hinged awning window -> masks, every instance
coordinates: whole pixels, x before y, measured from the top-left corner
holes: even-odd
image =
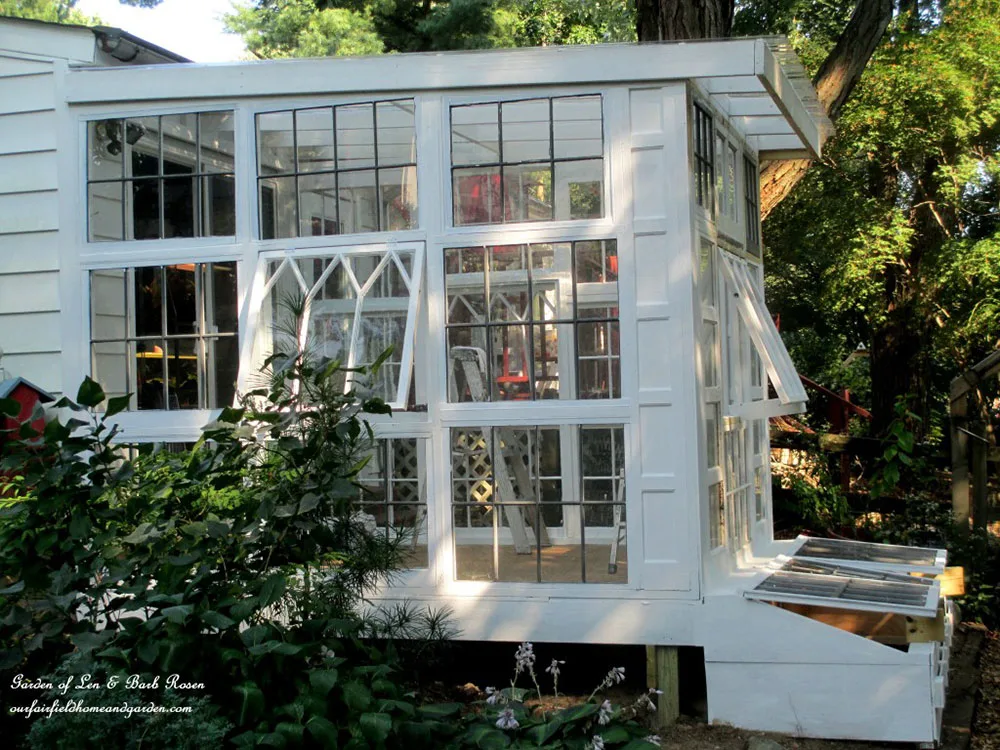
[[[392,352],[373,378],[347,372],[342,382],[345,392],[354,388],[382,398],[394,409],[406,408],[413,370],[414,334],[422,279],[423,243],[400,244],[260,254],[250,307],[247,365],[240,388],[255,387],[265,377],[260,368],[275,351],[304,351],[319,364],[337,360],[347,369],[370,364],[391,346]]]
[[[779,556],[772,564],[775,569],[767,573],[743,594],[746,598],[771,602],[792,603],[855,610],[893,613],[921,617],[936,617],[940,595],[940,583],[932,578],[922,578],[899,573]]]
[[[793,554],[796,559],[809,560],[830,564],[839,564],[876,571],[882,570],[903,574],[915,573],[940,574],[944,572],[947,561],[947,551],[942,549],[873,543],[843,539],[828,539],[799,535],[796,540],[796,547]]]
[[[720,252],[723,273],[731,292],[735,297],[734,301],[756,351],[779,398],[759,401],[744,405],[742,416],[746,418],[761,418],[804,411],[807,397],[794,365],[766,307],[747,263],[725,252]]]

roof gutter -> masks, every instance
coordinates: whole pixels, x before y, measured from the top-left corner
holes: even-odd
[[[191,60],[133,35],[119,28],[104,26],[90,27],[96,38],[99,48],[105,53],[122,62],[127,63],[135,61],[142,52],[146,52],[155,57],[161,58],[163,62],[180,63],[189,63]]]

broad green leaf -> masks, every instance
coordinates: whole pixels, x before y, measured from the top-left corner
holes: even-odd
[[[281,573],[275,573],[265,580],[261,588],[260,595],[260,606],[264,607],[268,606],[281,599],[285,592],[287,584],[285,575]]]
[[[310,685],[324,698],[333,688],[337,683],[339,675],[337,669],[325,669],[323,670],[312,670],[309,674]]]
[[[392,720],[390,715],[385,713],[363,713],[360,717],[359,721],[361,729],[366,738],[374,743],[383,744],[388,737],[392,729]]]
[[[0,416],[7,417],[13,419],[19,418],[22,408],[21,403],[12,398],[4,398],[0,400]]]
[[[200,618],[204,623],[211,627],[221,630],[225,630],[236,624],[234,620],[218,612],[212,610],[201,613]]]
[[[445,703],[441,704],[430,704],[417,707],[417,712],[423,716],[434,719],[442,719],[458,715],[464,706],[459,703]]]
[[[310,734],[321,746],[327,750],[335,750],[338,746],[338,731],[336,726],[330,721],[324,717],[317,715],[313,715],[306,723],[306,728]]]
[[[111,639],[113,634],[109,631],[98,632],[84,632],[73,635],[70,639],[82,654],[87,654],[94,650],[103,646]]]
[[[131,399],[131,393],[117,397],[113,397],[109,399],[106,407],[104,416],[107,418],[111,417],[127,409]]]
[[[350,710],[360,712],[366,710],[369,706],[371,702],[371,694],[367,687],[358,681],[351,681],[343,685],[342,689],[344,701],[347,706]]]
[[[168,620],[176,624],[183,624],[194,610],[194,605],[178,605],[165,608],[161,612]]]
[[[24,590],[25,586],[25,582],[21,580],[10,586],[0,590],[0,595],[5,596],[19,593]]]
[[[246,682],[235,687],[234,690],[238,695],[240,702],[238,721],[238,726],[245,726],[258,717],[263,712],[265,703],[263,694],[259,687],[253,682]]]
[[[78,390],[76,400],[80,405],[87,407],[95,407],[102,403],[105,399],[105,393],[99,384],[88,376],[85,376],[84,380],[81,384]]]

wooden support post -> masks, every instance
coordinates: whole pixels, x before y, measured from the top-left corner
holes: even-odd
[[[972,514],[974,528],[984,529],[987,527],[988,505],[988,485],[987,460],[988,446],[985,427],[977,422],[974,432],[977,437],[971,440],[972,476]]]
[[[673,725],[680,716],[679,697],[678,647],[665,646],[647,646],[647,683],[648,687],[660,690],[663,694],[657,696],[657,723],[659,727],[665,727]]]
[[[967,529],[971,517],[969,475],[969,437],[963,429],[967,429],[968,396],[964,391],[959,395],[955,394],[956,387],[954,382],[952,386],[953,392],[950,404],[951,465],[952,477],[952,501],[954,518],[960,529]]]

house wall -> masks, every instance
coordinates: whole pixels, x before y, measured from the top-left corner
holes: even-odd
[[[24,377],[56,395],[64,390],[59,361],[62,346],[60,333],[58,168],[57,163],[56,62],[0,52],[0,152],[0,347],[4,353],[0,365],[10,375]]]

